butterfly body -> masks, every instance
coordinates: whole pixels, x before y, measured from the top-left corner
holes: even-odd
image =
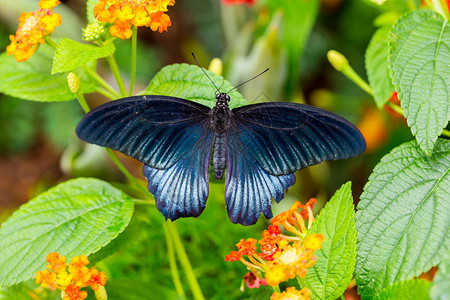
[[[168,219],[174,220],[181,217],[198,217],[205,207],[209,192],[209,166],[211,155],[215,178],[220,179],[225,175],[225,201],[229,217],[232,222],[247,225],[255,224],[262,212],[268,219],[272,217],[271,206],[272,200],[281,201],[285,193],[295,182],[295,171],[325,161],[352,157],[364,152],[365,140],[355,126],[343,118],[325,110],[302,104],[277,102],[253,104],[232,109],[228,107],[230,99],[226,93],[216,95],[216,105],[212,108],[184,99],[158,95],[136,96],[121,99],[104,104],[89,112],[77,126],[77,134],[82,140],[119,151],[144,163],[143,172],[148,181],[148,190],[154,195],[157,208]]]

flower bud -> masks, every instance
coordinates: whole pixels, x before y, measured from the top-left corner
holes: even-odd
[[[348,65],[348,60],[340,53],[334,50],[330,50],[329,52],[328,50],[327,56],[329,61],[334,68],[339,71],[342,71],[345,66]]]
[[[104,32],[104,28],[100,23],[96,22],[97,23],[91,23],[86,26],[87,27],[82,29],[83,33],[83,40],[87,41],[91,41],[99,39],[100,37]]]
[[[77,93],[80,87],[80,81],[76,74],[72,72],[70,72],[67,77],[68,83],[70,89],[73,93]]]
[[[223,70],[223,66],[222,61],[218,58],[213,58],[210,63],[208,69],[209,70],[213,72],[218,75],[221,75]]]

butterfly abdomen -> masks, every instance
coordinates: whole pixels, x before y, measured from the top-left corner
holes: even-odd
[[[223,177],[225,169],[226,161],[226,151],[225,134],[223,133],[216,133],[215,136],[213,150],[213,168],[215,177],[219,180]]]

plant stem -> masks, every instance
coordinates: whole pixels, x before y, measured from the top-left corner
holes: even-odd
[[[340,297],[341,300],[345,300],[345,296],[342,294]]]
[[[172,236],[175,249],[176,253],[186,275],[188,280],[189,285],[193,293],[194,299],[199,300],[203,300],[205,299],[200,288],[187,255],[175,225],[171,222],[167,222],[167,228]]]
[[[173,246],[173,241],[170,233],[168,227],[167,222],[163,222],[163,226],[165,234],[166,243],[169,260],[170,267],[173,280],[177,294],[182,297],[185,298],[185,294],[181,283],[175,258],[175,254]]]
[[[416,4],[414,0],[409,0],[408,2],[410,10],[416,10],[417,8]]]
[[[90,109],[84,97],[83,92],[82,94],[79,90],[76,94],[77,99],[79,103],[85,112],[86,113],[87,113],[91,110]]]
[[[82,67],[85,72],[92,78],[95,80],[101,85],[110,93],[114,96],[113,100],[114,99],[120,98],[120,96],[114,88],[110,85],[101,77],[95,72],[87,66],[85,65],[82,66]]]
[[[443,135],[450,138],[450,131],[445,129],[442,130],[442,135]]]
[[[130,81],[129,92],[129,96],[133,96],[133,91],[136,74],[136,67],[137,47],[137,28],[133,26],[132,40],[131,59],[131,70]]]
[[[275,285],[277,286],[272,286],[273,290],[278,293],[280,293],[280,290],[279,285]]]
[[[387,102],[386,105],[388,106],[396,112],[399,113],[399,114],[404,116],[404,112],[402,108],[399,106],[393,103],[389,102]]]
[[[111,159],[114,163],[119,169],[127,178],[130,182],[134,184],[135,186],[143,191],[147,194],[149,193],[147,189],[139,183],[136,179],[125,167],[120,161],[110,148],[105,148]]]
[[[58,46],[58,45],[54,40],[47,36],[47,37],[44,38],[45,42],[50,46],[56,50]]]
[[[346,65],[342,70],[342,73],[345,75],[362,89],[368,93],[370,95],[372,95],[373,94],[372,89],[369,85],[369,84],[364,81],[354,70],[350,65]]]
[[[116,98],[115,96],[105,89],[100,87],[96,87],[96,90],[95,91],[100,94],[111,100],[117,99]]]
[[[122,79],[115,59],[114,54],[113,54],[107,57],[107,59],[108,63],[113,74],[115,78],[120,91],[121,97],[125,97],[127,95],[126,92],[124,84]]]
[[[155,204],[154,200],[149,200],[137,199],[133,199],[134,204],[137,205],[153,205],[151,206],[155,205]]]

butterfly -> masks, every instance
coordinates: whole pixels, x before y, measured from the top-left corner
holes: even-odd
[[[295,182],[295,172],[306,167],[325,161],[354,157],[362,153],[366,146],[363,136],[355,126],[345,119],[331,112],[304,104],[277,102],[253,104],[229,109],[230,96],[219,91],[216,95],[216,103],[213,108],[185,99],[159,95],[146,95],[129,97],[109,102],[94,109],[85,115],[76,128],[77,136],[86,142],[111,148],[134,158],[143,163],[143,173],[148,181],[148,190],[154,195],[156,206],[166,219],[176,220],[181,217],[198,217],[205,208],[209,190],[209,167],[212,160],[214,176],[218,179],[225,177],[225,201],[228,214],[231,222],[246,225],[255,224],[262,212],[268,219],[272,218],[271,204],[273,199],[277,202],[281,201],[285,193]]]

